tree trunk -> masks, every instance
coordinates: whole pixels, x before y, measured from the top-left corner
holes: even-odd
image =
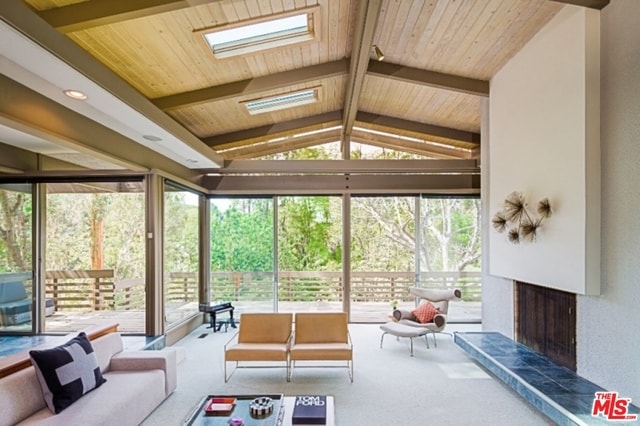
[[[104,217],[108,208],[109,201],[107,197],[99,194],[94,194],[90,210],[90,227],[91,249],[91,268],[95,270],[104,268]]]

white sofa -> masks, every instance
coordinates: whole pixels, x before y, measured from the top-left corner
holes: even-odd
[[[101,370],[106,382],[99,387],[89,392],[58,414],[53,414],[46,405],[34,367],[26,367],[0,378],[0,426],[19,425],[138,425],[177,388],[177,367],[176,352],[170,349],[155,351],[124,351],[123,342],[119,333],[109,333],[91,341]]]

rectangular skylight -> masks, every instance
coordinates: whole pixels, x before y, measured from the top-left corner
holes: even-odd
[[[205,40],[212,50],[215,57],[221,58],[248,53],[291,44],[313,39],[313,21],[314,13],[303,13],[279,18],[221,30],[208,32],[203,34]]]
[[[252,115],[284,109],[308,104],[316,102],[318,99],[318,87],[289,93],[245,102],[245,105],[249,113]]]

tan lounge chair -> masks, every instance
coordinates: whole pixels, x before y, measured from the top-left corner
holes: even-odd
[[[339,361],[338,365],[319,365],[315,363],[302,367],[330,367],[347,368],[351,382],[353,382],[353,349],[348,327],[347,313],[338,313],[325,312],[321,313],[296,313],[294,335],[289,354],[290,362],[289,381],[291,378],[297,361]]]
[[[292,320],[292,313],[244,313],[241,318],[238,332],[224,345],[224,369],[225,383],[231,377],[237,368],[256,368],[275,367],[271,365],[256,365],[257,362],[271,361],[282,362],[286,370],[286,381],[290,380],[288,355],[291,338]],[[227,362],[235,362],[235,367],[227,377]],[[280,367],[282,365],[274,365]]]

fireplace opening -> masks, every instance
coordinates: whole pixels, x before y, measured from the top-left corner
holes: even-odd
[[[576,298],[575,294],[522,282],[515,280],[515,337],[517,341],[546,356],[559,364],[576,371]]]

